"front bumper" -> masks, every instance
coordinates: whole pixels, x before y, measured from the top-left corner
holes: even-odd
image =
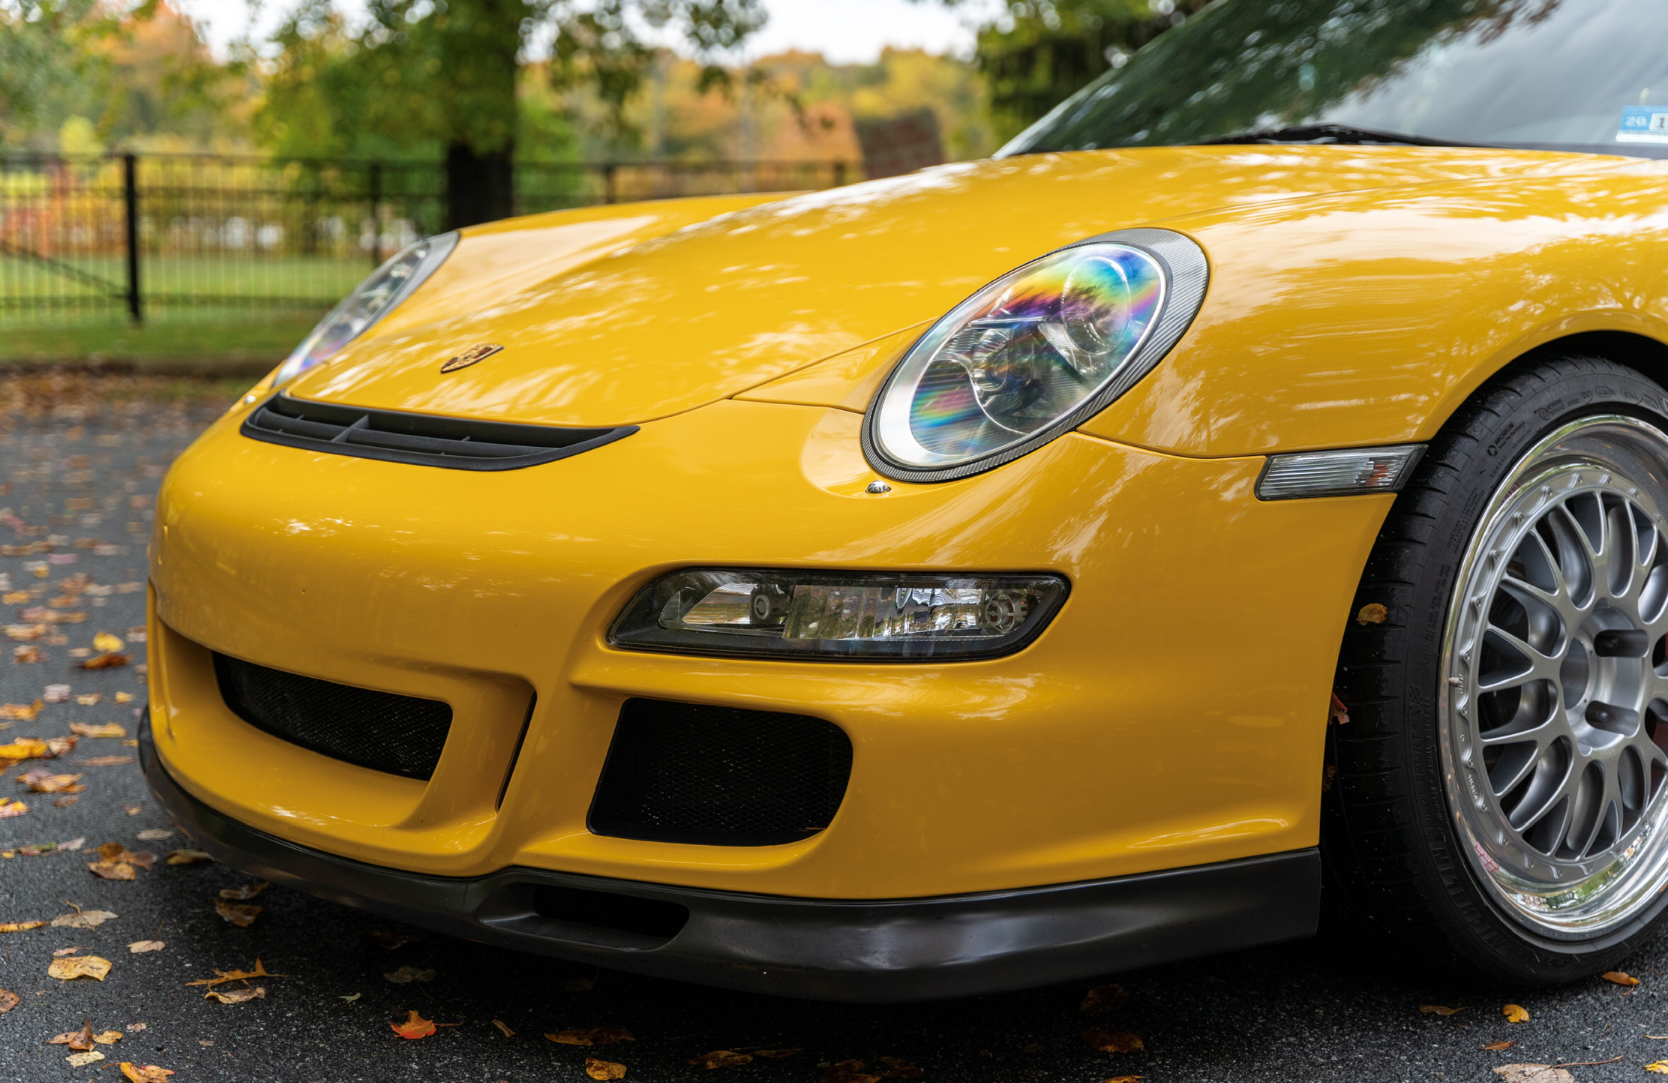
[[[467,939],[662,977],[748,991],[839,1001],[882,1002],[974,995],[1080,978],[1314,935],[1318,914],[1321,863],[1314,848],[1159,873],[1018,890],[895,900],[821,900],[697,889],[515,867],[471,879],[424,875],[357,862],[290,843],[225,816],[180,789],[156,753],[148,715],[140,723],[139,748],[144,774],[158,800],[214,859],[256,876],[336,902]],[[680,928],[663,925],[654,933],[551,916],[576,900],[594,913],[632,914],[632,899],[661,904],[654,913],[687,912]]]

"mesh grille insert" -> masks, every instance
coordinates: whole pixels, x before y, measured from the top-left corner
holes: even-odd
[[[850,775],[853,749],[845,733],[827,721],[807,716],[631,698],[624,704],[589,815],[589,828],[597,834],[653,841],[723,845],[773,845],[801,840],[827,827],[840,804]]]
[[[380,692],[284,672],[214,653],[213,664],[222,696],[231,711],[256,728],[316,752],[359,766],[422,780],[432,777],[451,725],[452,709],[444,702]]]
[[[550,462],[598,447],[638,431],[636,425],[611,428],[573,428],[473,420],[313,402],[275,394],[249,414],[239,429],[245,437],[307,450],[413,464],[482,471],[509,470]]]

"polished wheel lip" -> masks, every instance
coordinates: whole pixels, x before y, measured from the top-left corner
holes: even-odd
[[[1646,707],[1668,696],[1668,680],[1655,673],[1650,652],[1668,628],[1668,606],[1654,595],[1640,616],[1641,590],[1668,552],[1668,434],[1636,417],[1609,413],[1575,420],[1544,437],[1511,468],[1481,516],[1457,572],[1444,635],[1437,714],[1446,798],[1466,859],[1489,895],[1507,914],[1536,934],[1555,940],[1589,940],[1603,936],[1635,918],[1659,896],[1668,880],[1668,787],[1659,768],[1668,758],[1647,733]],[[1530,773],[1499,770],[1505,755],[1490,763],[1489,746],[1519,735],[1518,721],[1483,732],[1484,696],[1534,681],[1558,694],[1546,697],[1542,720],[1520,731],[1544,736],[1556,730],[1569,763],[1563,779],[1620,777],[1628,755],[1643,773],[1631,821],[1616,791],[1599,788],[1598,817],[1616,809],[1609,836],[1601,824],[1588,835],[1569,827],[1552,829],[1587,841],[1561,847],[1539,837],[1540,850],[1528,841],[1540,819],[1514,826],[1509,802],[1526,805],[1548,752],[1538,744]],[[1506,587],[1507,565],[1524,554],[1539,526],[1570,505],[1572,497],[1599,511],[1590,526],[1601,540],[1586,542],[1593,587],[1579,606],[1584,589],[1568,589],[1561,573],[1555,579],[1564,594],[1561,609],[1522,586],[1522,561]],[[1529,598],[1522,611],[1565,614],[1548,620],[1538,638],[1548,653],[1521,656],[1530,666],[1505,684],[1486,670],[1484,643],[1502,593]],[[1605,507],[1623,508],[1634,529],[1624,547],[1607,540]],[[1603,698],[1630,700],[1638,713],[1630,724],[1605,729]],[[1609,657],[1631,628],[1649,636],[1643,656]],[[1634,560],[1626,584],[1603,572],[1623,547]],[[1604,656],[1595,658],[1594,635],[1609,632]],[[1584,792],[1578,785],[1566,795],[1574,808]],[[1518,715],[1533,697],[1518,690]],[[1515,790],[1513,778],[1528,778],[1527,789]],[[1580,547],[1583,535],[1570,536],[1570,545]],[[1560,790],[1545,805],[1557,805]]]

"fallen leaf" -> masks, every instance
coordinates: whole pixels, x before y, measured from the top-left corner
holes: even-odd
[[[0,761],[19,761],[38,758],[52,758],[49,743],[39,738],[19,738],[7,744],[0,744]]]
[[[22,999],[14,992],[4,989],[0,989],[0,1015],[8,1012],[18,1006]]]
[[[166,864],[173,866],[179,866],[213,862],[213,857],[204,851],[189,849],[180,849],[169,852],[166,859]]]
[[[1612,971],[1601,975],[1604,980],[1623,986],[1636,986],[1640,984],[1640,980],[1624,972]]]
[[[102,653],[109,653],[121,650],[126,645],[121,638],[106,631],[100,631],[93,637],[92,644],[94,649]]]
[[[123,1061],[119,1066],[125,1077],[132,1083],[166,1083],[168,1077],[176,1074],[171,1070],[166,1069],[153,1065],[136,1065]]]
[[[1540,1064],[1510,1064],[1494,1068],[1494,1072],[1502,1077],[1503,1083],[1575,1083],[1574,1078],[1570,1073],[1561,1068]]]
[[[93,1047],[93,1032],[90,1020],[84,1019],[84,1026],[76,1031],[59,1034],[47,1040],[47,1044],[61,1044],[68,1045],[71,1050],[86,1051]]]
[[[124,813],[130,816],[138,815],[142,810],[142,806],[136,805],[126,805],[124,808]],[[122,759],[121,757],[102,757],[98,760],[115,760]]]
[[[254,987],[224,992],[214,989],[207,990],[204,995],[204,999],[211,999],[221,1003],[237,1005],[251,1000],[265,998],[266,994],[264,987]]]
[[[1668,1074],[1668,1061],[1657,1061],[1644,1066],[1647,1072],[1659,1074]]]
[[[40,662],[42,657],[39,648],[33,645],[21,645],[13,649],[14,663],[31,664]]]
[[[84,776],[77,774],[58,774],[45,767],[35,767],[18,776],[17,781],[28,788],[33,792],[50,794],[55,793],[74,794],[84,792],[86,787],[75,783]]]
[[[11,818],[27,814],[28,807],[25,803],[19,800],[0,799],[0,818]]]
[[[240,928],[247,928],[253,923],[258,915],[262,912],[263,908],[258,905],[231,903],[218,899],[215,903],[215,909],[224,920]]]
[[[505,1037],[512,1038],[515,1036],[515,1032],[503,1021],[495,1018],[491,1022]]]
[[[221,889],[218,894],[220,898],[235,901],[249,900],[256,897],[269,886],[268,882],[260,881],[236,887]]]
[[[751,1051],[753,1056],[774,1059],[789,1057],[803,1051],[799,1048],[789,1048],[785,1049],[759,1049]]]
[[[127,736],[127,731],[120,723],[95,724],[76,722],[70,722],[70,728],[72,732],[79,736],[90,738],[121,738]]]
[[[38,699],[32,704],[27,705],[6,703],[0,705],[0,719],[11,720],[34,721],[43,707],[42,701]]]
[[[436,1032],[436,1027],[433,1021],[425,1019],[415,1010],[410,1010],[408,1020],[403,1023],[389,1023],[392,1030],[402,1038],[411,1039],[418,1039],[432,1035]]]
[[[158,940],[141,940],[129,944],[127,949],[133,954],[153,952],[163,950],[165,942]]]
[[[3,596],[0,596],[0,603],[7,605],[17,605],[26,604],[31,598],[30,592],[26,590],[5,592]]]
[[[1434,1014],[1441,1016],[1450,1016],[1469,1009],[1466,1007],[1460,1007],[1456,1008],[1437,1005],[1420,1005],[1419,1010],[1421,1013]]]
[[[431,969],[423,969],[407,965],[399,968],[395,971],[383,974],[386,980],[396,984],[409,984],[415,982],[427,982],[433,980],[436,975],[436,971]]]
[[[871,1074],[865,1072],[865,1063],[860,1060],[848,1060],[831,1064],[822,1074],[820,1083],[879,1083],[884,1074]]]
[[[71,694],[71,686],[66,684],[49,684],[44,688],[42,698],[45,703],[54,703],[67,702]]]
[[[136,878],[135,869],[148,869],[155,863],[155,855],[148,852],[129,852],[121,842],[109,842],[100,846],[98,850],[99,860],[95,863],[86,863],[89,870],[99,877],[110,880],[131,881]]]
[[[1363,625],[1370,624],[1381,624],[1385,622],[1388,616],[1387,607],[1379,603],[1369,603],[1361,608],[1358,613],[1356,619],[1359,624]]]
[[[130,660],[129,655],[116,653],[107,653],[76,663],[77,667],[86,670],[94,670],[124,666],[128,664]]]
[[[144,829],[137,833],[137,838],[143,841],[157,841],[171,837],[173,833],[173,829],[163,828]]]
[[[710,1070],[721,1068],[745,1065],[751,1063],[754,1059],[751,1055],[725,1050],[716,1050],[692,1059],[686,1062],[691,1065],[700,1065]]]
[[[617,1080],[623,1078],[626,1074],[627,1070],[625,1065],[618,1063],[587,1057],[584,1072],[592,1079],[602,1081]]]
[[[1511,1047],[1515,1044],[1512,1040],[1501,1040],[1486,1044],[1478,1048],[1485,1051],[1502,1051]]]
[[[88,694],[78,694],[74,697],[77,704],[85,706],[93,706],[100,702],[102,698],[101,694],[95,693]],[[83,652],[75,650],[70,651],[72,656],[84,656]]]
[[[22,921],[16,922],[0,923],[0,934],[25,931],[45,926],[47,923],[43,921]]]
[[[111,766],[128,764],[134,762],[134,757],[125,755],[107,755],[87,758],[77,761],[80,765],[89,766]],[[140,810],[136,807],[131,807],[130,815],[136,814]]]
[[[1506,1004],[1501,1010],[1502,1014],[1509,1023],[1522,1023],[1528,1021],[1530,1017],[1526,1009],[1519,1005],[1513,1004]]]
[[[142,1022],[127,1024],[126,1031],[131,1034],[141,1032],[147,1029],[147,1024]]]
[[[1142,1077],[1137,1075],[1129,1075],[1127,1076],[1112,1077],[1102,1082],[1104,1083],[1139,1083]]]
[[[82,1067],[105,1059],[103,1052],[91,1051],[72,1054],[65,1058],[73,1067]]]
[[[581,1046],[607,1044],[612,1044],[623,1041],[635,1041],[634,1036],[625,1027],[594,1027],[563,1030],[556,1033],[548,1033],[544,1035],[547,1039],[557,1043]]]
[[[1127,991],[1120,984],[1108,984],[1089,989],[1081,1001],[1079,1008],[1080,1012],[1091,1014],[1107,1013],[1119,1009],[1127,1002],[1128,996]]]
[[[93,1036],[93,1041],[99,1044],[106,1045],[114,1044],[120,1041],[124,1036],[122,1032],[114,1029],[110,1029]]]
[[[102,981],[109,972],[112,966],[111,962],[98,956],[72,956],[54,959],[48,967],[48,976],[66,981],[84,977]]]
[[[361,998],[362,993],[356,992],[356,993],[345,995],[340,995],[338,998],[350,1003],[354,1002]]]
[[[135,697],[133,693],[118,691],[114,693],[114,701],[118,704],[124,704],[131,703]]]
[[[79,945],[54,950],[52,954],[55,958],[73,955],[83,949]]]
[[[1097,1028],[1085,1032],[1082,1037],[1085,1042],[1093,1047],[1107,1052],[1124,1053],[1144,1050],[1144,1044],[1140,1038],[1130,1031],[1109,1031]]]
[[[258,957],[252,971],[235,970],[231,971],[214,970],[217,977],[210,979],[203,979],[187,982],[186,986],[196,986],[200,985],[212,987],[231,981],[246,980],[255,978],[287,976],[280,974],[273,974],[266,971],[262,962]]]
[[[75,913],[60,915],[54,918],[50,923],[53,927],[64,927],[84,929],[96,928],[105,921],[116,919],[119,915],[113,912],[102,910],[83,911],[78,909]]]
[[[80,800],[80,796],[63,796],[54,799],[53,804],[54,808],[59,808],[68,807],[76,803]]]

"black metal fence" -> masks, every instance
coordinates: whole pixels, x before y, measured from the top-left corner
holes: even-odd
[[[333,304],[374,266],[412,240],[445,228],[444,168],[434,163],[280,159],[196,155],[124,155],[81,157],[0,155],[0,325],[69,323],[124,315],[131,320],[234,318],[244,313],[317,313]],[[822,189],[861,179],[860,168],[844,162],[763,161],[759,162],[519,163],[515,172],[515,211],[528,213],[621,201],[741,192]]]

